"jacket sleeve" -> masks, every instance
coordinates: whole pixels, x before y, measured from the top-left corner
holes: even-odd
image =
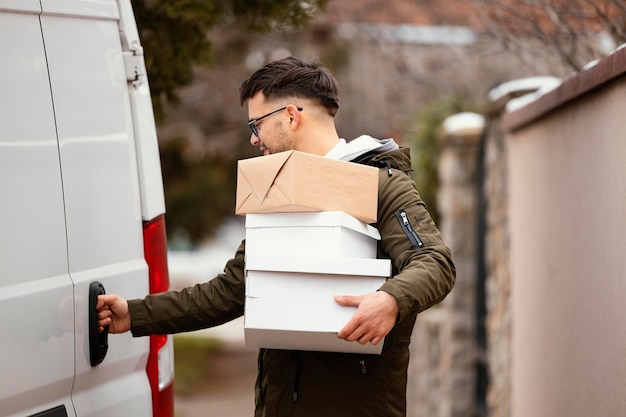
[[[380,289],[391,294],[397,299],[399,307],[399,320],[427,309],[443,300],[453,287],[456,277],[456,272],[449,248],[444,245],[441,235],[420,197],[413,181],[406,173],[394,169],[389,176],[387,169],[381,169],[379,185],[378,229],[381,234],[380,250],[392,260],[393,276],[384,283]]]
[[[149,295],[142,299],[128,301],[129,310],[131,318],[131,331],[134,336],[143,336],[153,334],[169,334],[195,330],[216,326],[242,316],[244,311],[245,289],[244,264],[245,242],[242,242],[233,258],[227,262],[223,272],[213,279],[179,291],[172,291]]]

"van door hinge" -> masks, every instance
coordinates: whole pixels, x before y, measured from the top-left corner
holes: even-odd
[[[129,51],[124,51],[123,54],[125,68],[127,80],[135,87],[139,87],[146,82],[146,71],[143,53],[143,48],[140,46],[136,46],[135,48]]]

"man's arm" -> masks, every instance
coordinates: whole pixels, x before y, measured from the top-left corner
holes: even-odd
[[[444,244],[441,234],[427,210],[417,191],[411,177],[395,170],[392,176],[382,178],[379,196],[379,217],[377,226],[381,235],[380,250],[391,259],[393,267],[393,276],[384,283],[379,289],[394,296],[399,306],[399,321],[429,308],[443,300],[452,289],[456,279],[456,271],[449,248]]]
[[[379,190],[379,209],[377,226],[381,236],[380,248],[392,260],[394,275],[382,285],[376,293],[354,296],[335,297],[336,302],[342,305],[357,306],[357,312],[338,334],[340,338],[361,343],[377,343],[390,332],[396,322],[415,313],[422,311],[441,301],[453,287],[455,280],[455,269],[449,249],[443,243],[441,235],[414,186],[413,181],[405,174],[395,169],[392,176],[382,175]],[[415,236],[407,236],[407,225],[401,223],[405,215],[409,223],[422,245],[416,245]]]
[[[245,245],[243,241],[234,257],[227,262],[223,272],[208,282],[197,284],[179,291],[171,291],[148,295],[142,299],[125,300],[117,295],[99,295],[97,306],[100,331],[108,324],[110,333],[120,333],[130,330],[134,336],[144,336],[154,334],[170,334],[212,327],[234,319],[243,314],[245,292],[244,263]]]

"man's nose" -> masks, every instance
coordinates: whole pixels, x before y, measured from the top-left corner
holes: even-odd
[[[255,134],[251,134],[250,141],[250,143],[254,146],[258,146],[260,144],[260,140]]]

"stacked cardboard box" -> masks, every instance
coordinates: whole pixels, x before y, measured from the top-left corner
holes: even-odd
[[[376,291],[390,274],[390,260],[376,259],[377,242],[380,238],[378,231],[361,219],[376,219],[378,170],[374,168],[291,151],[285,153],[240,161],[239,166],[237,201],[237,214],[246,214],[246,297],[244,327],[246,345],[252,347],[344,352],[381,353],[382,346],[345,341],[337,338],[338,331],[350,320],[357,308],[340,306],[333,299],[333,295],[359,295]],[[355,207],[346,195],[359,194],[359,201]],[[274,180],[269,180],[259,173],[270,173]],[[262,195],[280,195],[280,198],[263,198]],[[325,179],[315,178],[322,171]],[[310,198],[312,188],[316,197]]]
[[[342,211],[366,223],[376,223],[377,199],[378,169],[369,166],[326,158],[296,151],[288,151],[266,156],[241,160],[238,164],[236,202],[236,214],[280,212],[297,212]]]

